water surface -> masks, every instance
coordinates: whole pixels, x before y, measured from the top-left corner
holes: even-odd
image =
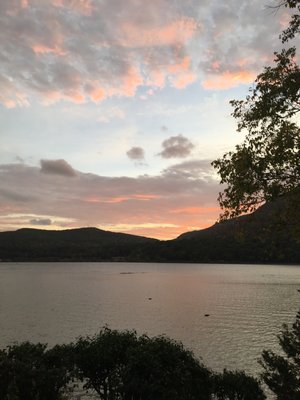
[[[210,367],[220,370],[225,367],[232,369],[240,368],[252,373],[258,373],[257,359],[264,348],[278,349],[276,336],[279,332],[282,324],[292,322],[299,308],[300,302],[300,267],[295,266],[185,264],[105,263],[0,263],[0,348],[13,342],[26,340],[46,342],[51,344],[70,342],[80,335],[93,334],[105,325],[119,329],[135,329],[140,333],[152,335],[165,334],[181,341],[206,363]]]

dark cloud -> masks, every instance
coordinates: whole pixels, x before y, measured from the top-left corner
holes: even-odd
[[[163,151],[158,154],[159,155],[163,158],[184,158],[190,155],[194,147],[194,144],[187,138],[182,135],[176,135],[178,136],[173,136],[167,139],[162,143]]]
[[[52,224],[52,223],[51,219],[47,219],[49,218],[45,219],[32,219],[28,222],[30,222],[30,224],[35,225],[44,226],[48,226]]]
[[[14,202],[18,202],[22,203],[31,201],[33,198],[33,196],[29,195],[31,194],[25,195],[13,190],[3,189],[5,188],[0,188],[0,196],[7,200]]]
[[[145,153],[143,148],[139,147],[132,147],[131,149],[127,151],[127,155],[131,160],[138,161],[143,161],[145,158]]]
[[[47,174],[51,174],[60,175],[68,177],[73,177],[77,176],[77,175],[76,171],[72,168],[72,166],[68,164],[65,160],[61,159],[57,160],[48,160],[42,159],[41,161],[40,159],[41,168],[40,172]]]
[[[161,237],[160,224],[166,227],[166,236],[174,237],[185,231],[209,226],[215,222],[219,213],[216,199],[220,190],[219,182],[210,169],[210,160],[191,160],[171,166],[159,174],[151,176],[145,174],[137,177],[111,177],[77,172],[77,179],[61,179],[60,175],[41,174],[39,167],[30,167],[25,164],[0,165],[0,172],[1,184],[6,187],[6,197],[0,198],[0,230],[9,230],[27,226],[29,222],[35,220],[37,226],[43,226],[41,221],[52,221],[50,227],[65,227],[96,226],[102,229],[127,231],[136,226],[143,225],[148,226],[149,230],[138,229],[134,233]],[[23,199],[33,199],[23,203],[16,200],[16,195],[21,186]],[[157,232],[153,233],[151,226],[157,226]]]

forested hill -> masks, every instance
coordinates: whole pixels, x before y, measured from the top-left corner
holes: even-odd
[[[299,202],[282,198],[278,198],[275,202],[265,204],[253,213],[239,217],[220,223],[203,230],[184,233],[175,240],[167,244],[170,250],[166,256],[168,260],[173,253],[176,259],[182,258],[191,262],[201,260],[201,262],[260,263],[300,263],[300,219]]]
[[[4,232],[0,232],[0,260],[25,261],[75,261],[122,260],[130,255],[140,244],[156,242],[158,240],[128,234],[111,232],[93,228],[67,229],[69,230],[56,231],[24,228],[16,231]]]
[[[163,241],[126,234],[109,232],[93,228],[88,228],[60,231],[50,231],[30,229],[21,229],[17,231],[0,233],[0,260],[17,261],[123,261],[170,262],[267,263],[300,263],[300,215],[298,202],[291,201],[281,198],[274,202],[265,204],[254,213],[218,223],[207,229],[185,233],[173,240]]]

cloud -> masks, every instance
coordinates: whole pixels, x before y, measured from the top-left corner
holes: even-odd
[[[202,160],[192,160],[188,161],[178,164],[173,165],[162,171],[165,176],[172,176],[177,178],[186,179],[206,179],[211,180],[215,173],[213,168],[211,164],[211,160]]]
[[[5,0],[0,2],[0,13],[1,35],[0,41],[1,57],[1,87],[0,102],[7,108],[28,106],[36,100],[44,104],[62,101],[81,103],[89,101],[97,103],[113,96],[134,96],[140,86],[163,88],[168,85],[181,89],[196,81],[203,82],[205,88],[218,87],[213,81],[226,73],[236,76],[227,83],[235,86],[245,81],[245,75],[237,74],[241,59],[248,60],[242,69],[249,73],[247,80],[259,71],[266,61],[266,54],[280,45],[278,37],[286,10],[281,10],[275,15],[263,8],[261,0],[230,0],[226,2],[189,0],[188,2],[173,0],[154,0],[150,2],[139,0],[113,0],[107,1],[85,0],[29,0],[11,1]]]
[[[223,90],[243,84],[249,84],[255,80],[256,74],[257,73],[245,70],[241,70],[234,72],[226,71],[219,74],[214,74],[208,75],[202,84],[205,89],[210,89],[212,90],[217,89],[221,89]]]
[[[184,158],[190,155],[194,147],[194,144],[187,138],[182,135],[176,135],[178,136],[173,136],[168,139],[167,139],[162,143],[163,151],[158,154],[159,155],[163,158],[169,159],[170,158]]]
[[[34,198],[30,195],[25,195],[21,193],[18,191],[6,189],[4,188],[0,188],[0,197],[4,198],[9,201],[18,202],[22,202],[22,203],[31,201]]]
[[[193,160],[173,165],[156,175],[141,175],[134,178],[125,176],[113,177],[77,172],[77,179],[62,179],[58,174],[41,174],[39,167],[31,167],[25,164],[0,165],[0,224],[0,230],[14,229],[30,225],[29,221],[34,221],[48,220],[52,221],[52,225],[43,225],[55,229],[89,226],[96,226],[100,228],[109,225],[113,231],[122,225],[126,232],[163,238],[175,237],[181,233],[194,227],[206,227],[214,223],[218,216],[217,197],[220,187],[209,166],[210,162],[206,160]],[[20,192],[21,187],[23,200],[17,196],[12,195]],[[3,196],[3,187],[6,191],[9,195]],[[198,206],[202,211],[195,215]]]
[[[40,161],[41,167],[40,172],[46,174],[51,174],[60,175],[68,177],[73,177],[78,176],[76,172],[66,161],[62,159],[56,160],[47,160],[43,159],[41,160]]]
[[[8,208],[5,213],[0,205],[0,230],[13,230],[22,228],[26,227],[30,228],[34,228],[37,226],[41,226],[45,229],[53,229],[58,230],[68,226],[76,221],[74,219],[66,218],[61,217],[52,215],[51,216],[43,215],[39,215],[32,213],[29,214],[27,213],[12,212],[12,207]]]
[[[52,223],[51,219],[47,219],[49,218],[45,219],[32,219],[29,221],[31,225],[33,225],[48,226],[52,224]]]
[[[132,147],[131,149],[126,152],[127,156],[132,160],[137,161],[143,161],[145,158],[145,153],[143,148],[139,147]]]

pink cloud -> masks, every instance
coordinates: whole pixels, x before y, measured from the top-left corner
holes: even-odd
[[[159,88],[163,88],[165,84],[166,76],[165,72],[161,70],[154,70],[156,69],[149,71],[149,76],[146,82],[146,84],[150,86],[154,86]]]
[[[92,12],[92,4],[90,0],[52,0],[52,4],[56,7],[67,8],[71,9],[75,11],[86,15],[90,15]]]
[[[134,66],[131,66],[123,76],[121,76],[119,84],[112,87],[107,87],[107,92],[109,96],[124,96],[131,97],[135,95],[136,91],[137,88],[144,83],[144,80],[138,68]]]
[[[190,57],[187,56],[182,59],[182,61],[176,64],[168,65],[167,69],[171,75],[172,73],[171,81],[173,86],[179,89],[182,89],[193,82],[197,79],[197,75],[192,71],[190,70],[190,66],[191,62]]]
[[[43,104],[45,105],[49,105],[63,100],[68,101],[70,101],[77,104],[81,104],[85,102],[86,98],[85,99],[85,94],[80,91],[82,90],[70,90],[65,92],[61,92],[57,90],[52,90],[54,91],[47,91],[43,92]]]
[[[68,99],[75,103],[80,104],[84,103],[85,101],[85,96],[80,90],[76,91],[77,90],[72,90],[68,92],[63,96],[64,99]]]
[[[52,53],[58,56],[62,56],[66,55],[66,53],[60,46],[56,45],[53,47],[41,44],[37,44],[32,46],[32,50],[33,50],[35,54],[47,54]]]
[[[186,56],[182,58],[182,60],[176,63],[164,65],[158,71],[157,69],[151,70],[151,64],[149,67],[149,76],[146,82],[147,85],[162,88],[164,88],[167,77],[169,77],[171,82],[172,86],[178,89],[182,89],[193,82],[197,79],[197,75],[191,70],[191,61],[190,57]]]
[[[172,85],[178,89],[182,89],[184,88],[195,81],[197,79],[197,75],[195,73],[191,72],[186,72],[174,76],[172,79]]]
[[[192,18],[185,17],[161,27],[150,27],[138,26],[132,23],[124,23],[121,27],[122,35],[121,44],[126,47],[143,47],[166,46],[178,43],[184,43],[193,37],[197,29],[197,22]]]
[[[95,83],[91,83],[86,86],[86,91],[89,96],[93,102],[97,103],[105,99],[106,95],[106,93],[102,86],[97,82],[93,82]]]
[[[109,198],[105,198],[92,195],[85,198],[85,201],[89,203],[101,203],[106,204],[104,203],[111,204],[116,204],[126,202],[131,200],[144,201],[149,201],[157,199],[161,198],[160,197],[160,196],[152,194],[138,194],[134,195],[135,194],[128,196],[118,196]]]
[[[241,84],[248,84],[254,81],[256,76],[256,73],[249,71],[245,70],[235,71],[237,72],[226,71],[217,75],[210,75],[202,82],[202,86],[206,89],[210,90],[221,89],[228,89],[237,86]]]
[[[217,213],[219,212],[219,208],[217,207],[204,207],[190,206],[188,207],[176,208],[171,210],[170,212],[176,214],[186,214],[199,215],[213,213]]]

